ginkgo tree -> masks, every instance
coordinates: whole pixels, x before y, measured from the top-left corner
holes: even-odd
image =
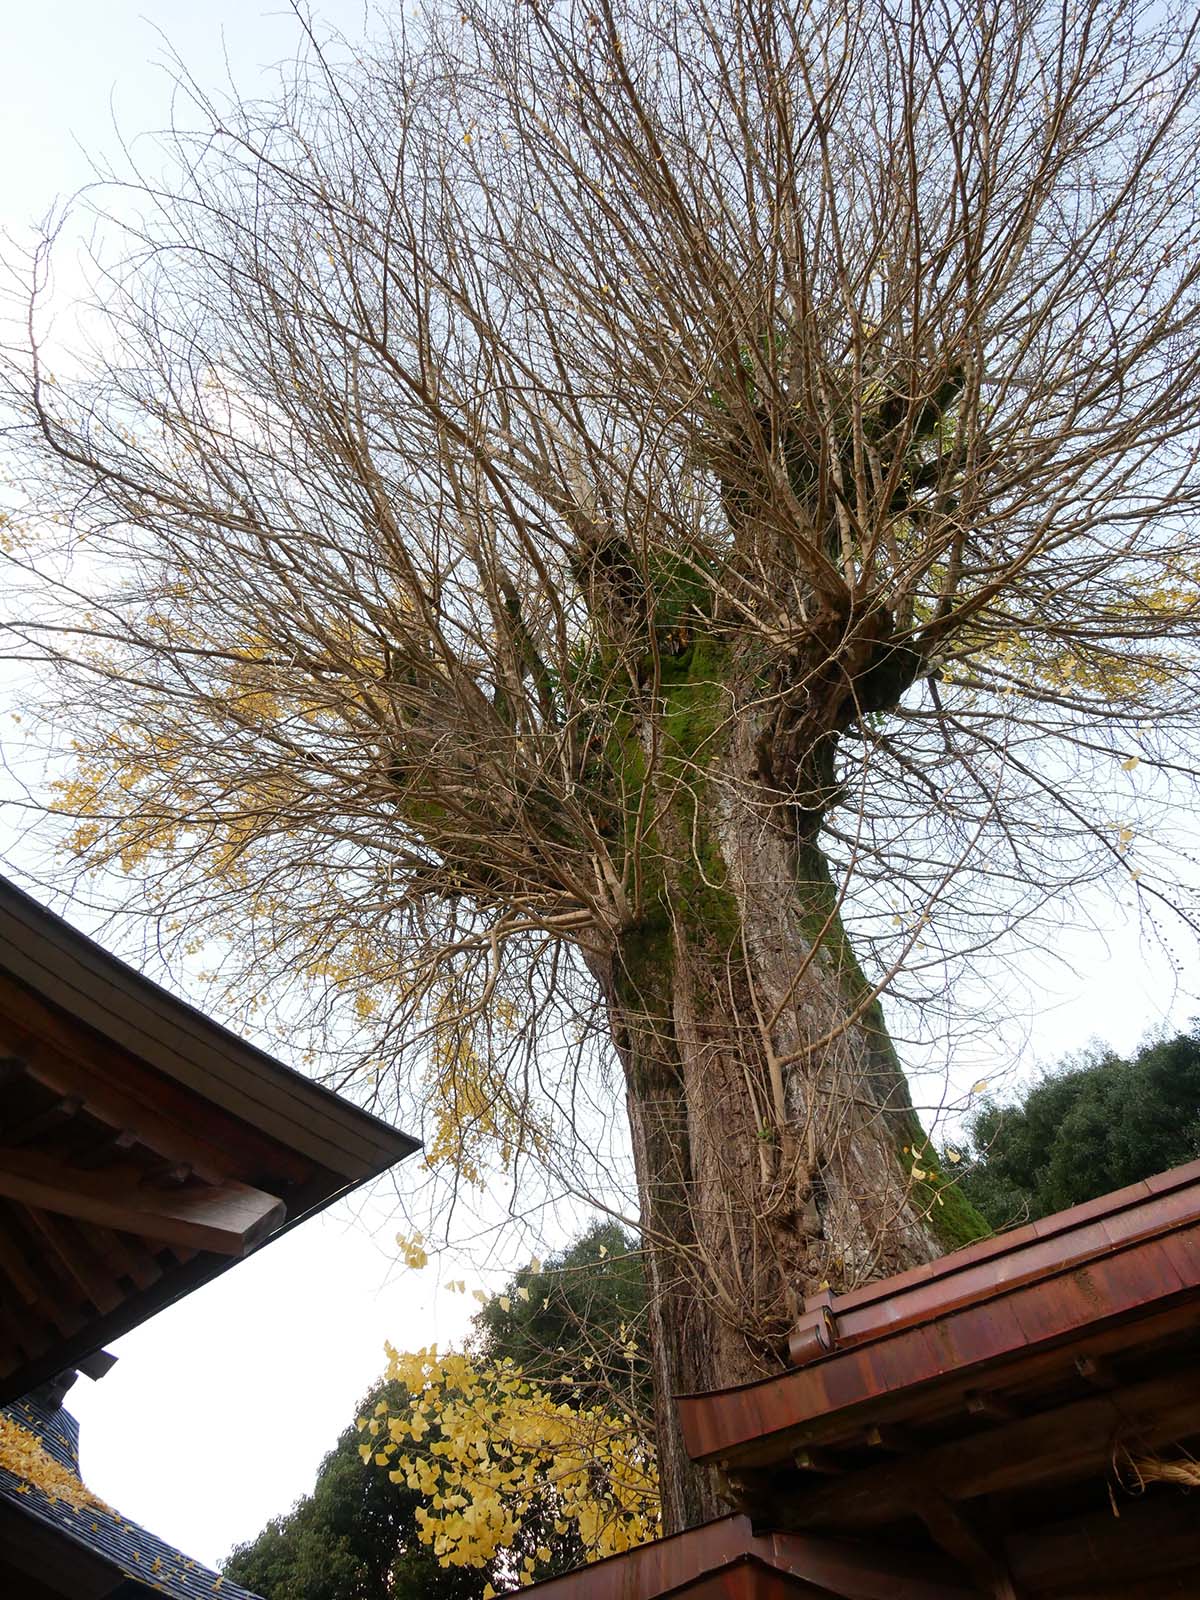
[[[119,866],[167,931],[219,935],[246,986],[331,1025],[321,1069],[420,1112],[450,1202],[504,1167],[507,1194],[579,1194],[597,1163],[616,1075],[628,1120],[648,1278],[661,1488],[668,1530],[716,1509],[716,1490],[684,1457],[670,1396],[772,1372],[802,1295],[921,1262],[981,1225],[929,1151],[880,1002],[936,1038],[970,961],[1039,944],[1074,891],[1103,881],[1191,916],[1191,890],[1161,831],[1157,857],[1141,849],[1153,809],[1195,777],[1200,223],[1195,23],[1190,7],[1130,0],[848,0],[665,0],[463,0],[401,18],[368,49],[306,38],[275,100],[218,101],[185,84],[165,147],[93,199],[98,270],[84,349],[64,350],[45,313],[53,242],[33,252],[8,346],[9,556],[11,649],[57,669],[46,703],[74,765],[46,800],[85,867]]]

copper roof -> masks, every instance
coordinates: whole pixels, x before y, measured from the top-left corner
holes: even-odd
[[[790,1342],[793,1358],[803,1363],[777,1376],[750,1385],[679,1399],[679,1410],[686,1446],[695,1460],[767,1460],[779,1454],[779,1440],[790,1434],[816,1438],[823,1418],[844,1429],[855,1409],[888,1400],[893,1410],[910,1404],[909,1391],[948,1380],[960,1387],[985,1368],[992,1382],[999,1363],[1028,1358],[1084,1332],[1093,1339],[1107,1327],[1134,1322],[1148,1310],[1167,1311],[1176,1298],[1194,1299],[1200,1289],[1200,1162],[1195,1162],[1001,1236],[979,1242],[932,1263],[842,1295],[812,1295]]]
[[[941,1558],[919,1557],[865,1544],[782,1532],[755,1532],[749,1516],[734,1514],[667,1539],[662,1539],[533,1587],[538,1600],[655,1600],[678,1593],[698,1594],[696,1585],[718,1577],[717,1594],[747,1597],[759,1593],[765,1573],[794,1586],[782,1592],[798,1595],[849,1597],[853,1600],[970,1600],[978,1591],[954,1578]]]
[[[792,1368],[757,1383],[679,1400],[684,1439],[694,1459],[715,1464],[726,1499],[742,1513],[536,1587],[537,1600],[656,1600],[667,1595],[833,1594],[845,1600],[971,1594],[1019,1600],[1146,1600],[1200,1594],[1200,1551],[1194,1498],[1155,1477],[1157,1465],[1200,1461],[1200,1161],[850,1293],[810,1297],[791,1343]]]

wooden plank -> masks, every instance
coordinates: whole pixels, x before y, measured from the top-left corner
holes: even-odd
[[[74,1226],[36,1206],[28,1206],[28,1214],[31,1222],[62,1264],[65,1271],[78,1287],[84,1299],[105,1314],[112,1312],[122,1303],[124,1297],[112,1274],[90,1248],[88,1243]]]
[[[129,1170],[78,1171],[34,1152],[0,1150],[0,1194],[30,1207],[73,1217],[187,1249],[206,1250],[228,1255],[242,1255],[281,1225],[286,1217],[286,1207],[280,1198],[232,1180],[216,1185],[194,1184],[164,1191],[141,1184]]]
[[[209,1179],[256,1173],[301,1183],[312,1177],[312,1163],[194,1092],[184,1088],[52,1006],[0,970],[0,1034],[13,1054],[21,1058],[29,1075],[64,1094],[81,1094],[89,1111],[114,1127],[131,1130],[150,1148],[175,1161],[188,1163]]]
[[[1193,1365],[1110,1393],[1101,1394],[933,1448],[895,1462],[888,1462],[789,1496],[781,1485],[780,1511],[787,1507],[788,1526],[834,1528],[865,1527],[919,1512],[923,1484],[935,1483],[947,1500],[956,1501],[1106,1473],[1116,1441],[1132,1437],[1149,1448],[1200,1433],[1200,1388]]]

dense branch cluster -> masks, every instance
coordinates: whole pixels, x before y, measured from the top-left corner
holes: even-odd
[[[799,1118],[788,1069],[820,1056],[805,1093],[851,1112],[856,1092],[830,1052],[871,1020],[877,994],[940,995],[951,964],[1038,934],[1071,890],[1130,871],[1130,847],[1195,773],[1200,252],[1195,29],[1169,6],[889,0],[553,5],[466,0],[402,25],[368,54],[313,37],[276,103],[216,103],[188,85],[192,121],[167,136],[165,165],[96,191],[101,249],[89,353],[53,351],[45,316],[51,245],[37,249],[4,367],[16,490],[3,546],[23,589],[5,608],[12,654],[57,666],[55,715],[75,749],[52,803],[86,865],[119,865],[163,918],[223,935],[252,993],[288,974],[354,1006],[350,1059],[427,1118],[433,1159],[469,1179],[522,1159],[577,1193],[602,1114],[576,1068],[602,983],[656,932],[698,926],[722,958],[706,998],[753,1038],[751,1170],[772,1193],[801,1158],[814,1170],[837,1131]],[[797,911],[813,950],[844,921],[858,953],[840,1021],[815,1011],[782,1029],[809,957],[768,993],[728,847],[733,820],[828,859],[828,898]],[[1191,917],[1191,884],[1165,838],[1138,886]],[[820,1270],[867,1273],[887,1257],[837,1246]],[[825,1206],[830,1184],[813,1181],[787,1219]]]

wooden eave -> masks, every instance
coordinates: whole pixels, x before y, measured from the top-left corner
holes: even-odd
[[[116,958],[6,880],[0,879],[0,971],[116,1048],[146,1063],[180,1086],[198,1091],[206,1101],[346,1179],[359,1183],[413,1152],[420,1143],[274,1059]]]
[[[751,1573],[783,1597],[775,1573],[849,1600],[940,1594],[989,1596],[996,1600],[1145,1600],[1200,1595],[1200,1549],[1195,1495],[1153,1478],[1154,1462],[1200,1460],[1200,1163],[1194,1163],[858,1291],[810,1298],[790,1344],[793,1366],[768,1380],[678,1401],[685,1443],[693,1458],[713,1465],[727,1502],[743,1513],[538,1587],[538,1600],[657,1600],[669,1594],[742,1595]]]
[[[230,1263],[415,1150],[417,1142],[312,1083],[231,1034],[111,957],[8,884],[0,883],[0,1405],[69,1367],[226,1268]]]

